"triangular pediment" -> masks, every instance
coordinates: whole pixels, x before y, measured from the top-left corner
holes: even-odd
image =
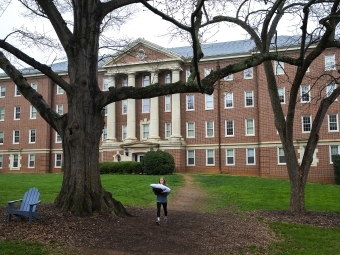
[[[115,55],[110,58],[102,67],[106,68],[114,66],[140,65],[144,65],[148,63],[152,63],[174,61],[182,61],[185,59],[179,54],[174,52],[141,38],[139,38],[125,47],[124,49],[120,51]]]

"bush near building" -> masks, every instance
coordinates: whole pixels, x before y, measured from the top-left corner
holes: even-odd
[[[126,161],[122,162],[100,162],[99,165],[100,170],[100,174],[138,174],[142,172],[141,164],[139,162],[131,161]]]
[[[340,185],[340,155],[338,154],[334,156],[334,160],[333,164],[335,179],[335,183],[338,185]]]
[[[172,174],[174,171],[175,165],[173,156],[169,153],[164,151],[159,150],[157,151],[150,151],[145,154],[142,160],[142,173],[146,174],[157,175],[161,175]]]

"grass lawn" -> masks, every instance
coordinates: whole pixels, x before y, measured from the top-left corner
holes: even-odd
[[[255,210],[287,210],[289,206],[289,182],[285,180],[270,179],[254,177],[244,177],[225,175],[201,174],[193,174],[196,183],[208,192],[209,202],[204,208],[208,211],[215,211],[224,207],[231,207],[238,211],[243,212]],[[280,238],[279,242],[270,244],[269,248],[270,254],[300,254],[317,255],[340,254],[340,228],[325,228],[289,223],[275,222],[268,224]],[[28,188],[35,186],[40,190],[42,203],[52,203],[61,188],[62,174],[1,174],[0,179],[0,204],[6,206],[7,201],[20,198]],[[154,196],[150,191],[149,183],[158,183],[158,176],[132,175],[102,175],[102,184],[107,191],[111,192],[114,198],[129,206],[154,206]],[[314,183],[307,183],[305,197],[307,211],[340,212],[340,186]],[[32,243],[18,242],[14,240],[7,240],[0,243],[0,254],[50,254],[50,250],[38,243]],[[165,177],[174,194],[184,183],[182,176],[174,174]],[[261,254],[261,247],[254,247],[252,254]]]

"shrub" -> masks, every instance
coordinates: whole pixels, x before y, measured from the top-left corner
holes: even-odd
[[[139,162],[129,161],[125,161],[121,162],[100,162],[99,164],[100,174],[126,174],[141,173],[142,170],[141,165]]]
[[[333,166],[334,170],[335,182],[337,185],[340,185],[340,154],[339,156],[338,154],[334,156]]]
[[[174,171],[175,165],[173,156],[170,153],[162,151],[158,150],[160,151],[150,151],[146,153],[143,157],[142,162],[142,173],[154,175],[159,175],[172,174]]]

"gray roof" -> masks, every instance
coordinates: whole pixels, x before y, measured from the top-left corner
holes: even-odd
[[[245,40],[241,40],[225,42],[214,43],[202,44],[202,49],[205,57],[222,56],[238,54],[243,53],[248,53],[255,49],[255,44],[252,40],[249,39]],[[297,36],[278,36],[276,41],[275,46],[279,48],[292,46],[293,45],[299,45],[301,37]],[[166,49],[177,53],[185,58],[189,58],[193,57],[193,50],[191,46],[186,46],[182,47],[176,47]],[[54,72],[63,72],[67,71],[67,61],[62,61],[64,62],[55,63],[50,66]],[[24,74],[36,74],[40,72],[33,68],[26,68],[19,70]],[[105,61],[103,60],[108,56],[100,57],[101,60],[99,61],[98,66],[101,67]],[[8,76],[5,73],[0,73],[0,77]]]

